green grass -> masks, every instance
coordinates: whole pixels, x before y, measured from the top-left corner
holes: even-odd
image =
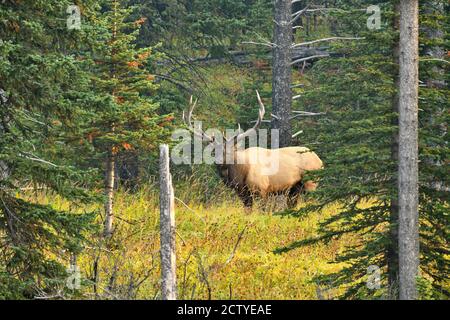
[[[284,254],[275,254],[274,250],[297,240],[316,235],[316,226],[319,221],[335,213],[339,208],[331,206],[326,210],[301,219],[278,215],[255,207],[252,213],[245,213],[238,199],[228,194],[228,199],[218,199],[217,204],[201,205],[194,200],[186,204],[176,199],[178,297],[187,299],[318,299],[317,292],[327,286],[311,282],[314,276],[338,270],[341,266],[328,263],[353,240],[345,237],[327,244],[317,244],[309,247],[296,249]],[[116,232],[109,246],[101,245],[99,238],[92,238],[92,242],[78,259],[85,285],[81,292],[83,298],[123,298],[154,299],[160,296],[159,272],[159,216],[157,191],[148,188],[135,194],[118,193],[115,198],[116,222]],[[67,204],[59,199],[42,196],[39,201],[61,208],[67,208]],[[98,284],[97,295],[93,291],[94,262],[98,258]],[[184,188],[175,194],[186,202],[189,197],[189,188]],[[323,296],[330,299],[336,292],[329,289]]]

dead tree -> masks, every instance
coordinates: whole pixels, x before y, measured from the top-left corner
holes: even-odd
[[[328,11],[334,8],[319,7],[312,9],[306,6],[296,12],[292,12],[293,3],[297,5],[300,0],[275,0],[274,38],[272,42],[263,39],[258,41],[249,41],[244,43],[249,44],[266,46],[271,48],[273,52],[272,59],[272,111],[271,128],[279,131],[279,144],[280,148],[290,146],[292,138],[296,136],[302,132],[292,133],[291,120],[301,116],[314,115],[318,115],[305,112],[304,114],[298,113],[293,114],[292,109],[292,101],[301,97],[299,96],[293,97],[292,89],[298,85],[292,84],[292,67],[300,63],[329,56],[328,53],[317,50],[309,56],[297,56],[293,59],[293,52],[306,47],[319,43],[340,40],[354,40],[363,38],[347,37],[332,37],[305,42],[297,44],[293,43],[293,29],[297,29],[301,26],[295,24],[303,16],[310,13],[318,14],[322,11]]]
[[[176,253],[175,238],[176,234],[175,223],[174,193],[170,171],[170,164],[169,149],[168,145],[160,145],[160,152],[160,230],[161,260],[161,281],[162,285],[161,294],[163,300],[176,300]]]
[[[292,58],[291,54],[293,33],[292,24],[292,4],[291,0],[275,0],[275,17],[273,57],[272,84],[273,91],[272,94],[272,108],[274,116],[271,125],[272,129],[279,129],[279,144],[280,148],[289,146],[291,143],[291,138],[292,134],[290,120],[292,101],[292,91],[290,87],[291,83],[291,64]]]
[[[113,231],[113,221],[114,217],[113,208],[114,193],[115,179],[116,178],[115,174],[115,170],[116,158],[112,151],[109,152],[108,158],[106,162],[106,169],[105,190],[105,194],[106,198],[105,205],[105,215],[104,230],[104,234],[105,238],[111,238]]]
[[[418,19],[418,0],[400,0],[400,21],[399,92],[399,153],[398,176],[399,230],[399,298],[403,300],[412,300],[417,298],[416,278],[418,274],[419,262],[418,202],[418,88],[419,84],[418,73],[418,34],[419,30]]]

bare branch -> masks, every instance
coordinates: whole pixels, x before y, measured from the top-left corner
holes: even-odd
[[[30,153],[22,152],[22,155],[26,158],[33,161],[39,162],[55,167],[59,167],[59,166],[55,164],[40,158]]]
[[[240,233],[238,237],[237,241],[231,254],[227,260],[224,264],[224,266],[225,266],[231,262],[234,257],[237,250],[239,244],[242,239],[243,236],[245,231],[247,228],[248,224],[247,224]]]
[[[423,59],[419,59],[419,61],[430,61],[443,62],[449,64],[450,64],[450,62],[444,59],[432,58],[421,58]]]
[[[316,55],[304,58],[298,59],[290,63],[290,65],[294,65],[301,62],[310,60],[318,58],[327,57],[329,57],[329,54],[322,54],[320,55]]]
[[[303,130],[301,130],[292,135],[292,138],[294,138],[301,134],[302,132],[303,134]]]
[[[187,205],[187,204],[177,197],[174,197],[174,199],[178,201],[186,208],[190,211],[195,214],[205,223],[206,223],[205,219],[199,214],[194,210]]]
[[[356,11],[366,12],[368,10],[366,9],[360,9],[346,10],[338,8],[332,8],[318,7],[320,8],[316,8],[307,10],[307,13],[311,13],[323,11],[328,11],[328,12],[332,11],[344,13],[350,13]]]
[[[308,4],[305,8],[297,12],[292,15],[293,17],[293,18],[290,22],[290,24],[292,24],[305,13],[308,11],[309,6]]]
[[[327,38],[324,38],[316,40],[306,42],[295,44],[292,45],[292,48],[296,48],[298,47],[311,45],[316,43],[328,41],[343,40],[361,40],[366,39],[363,37],[331,37]]]
[[[327,113],[323,112],[319,112],[317,113],[313,112],[301,111],[297,111],[296,110],[292,111],[293,113],[303,115],[311,115],[309,116],[323,115]]]
[[[268,42],[268,43],[259,42],[247,41],[246,42],[242,42],[242,44],[248,44],[259,45],[266,46],[272,48],[276,47],[277,45],[273,43]]]
[[[298,111],[293,111],[295,114],[290,117],[290,121],[291,120],[301,117],[306,116],[317,116],[327,114],[323,112],[313,113],[315,112]]]

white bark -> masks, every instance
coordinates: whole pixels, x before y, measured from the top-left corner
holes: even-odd
[[[115,181],[115,157],[111,154],[108,158],[106,165],[106,170],[105,193],[106,197],[105,208],[105,217],[104,232],[104,236],[107,238],[111,237],[113,232],[113,220],[114,216],[113,209],[114,187]]]
[[[161,257],[161,269],[162,291],[162,300],[176,300],[176,246],[175,239],[176,235],[175,222],[174,193],[170,171],[170,166],[169,149],[168,145],[161,145],[160,148],[160,230]]]
[[[404,300],[412,300],[417,298],[416,278],[418,274],[419,262],[418,206],[418,84],[418,0],[400,0],[400,55],[399,59],[400,67],[399,114],[399,169],[398,183],[399,209],[399,299]]]

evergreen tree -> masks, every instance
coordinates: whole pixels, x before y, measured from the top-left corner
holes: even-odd
[[[311,71],[312,88],[305,88],[302,105],[310,106],[308,111],[327,112],[325,116],[310,122],[304,136],[305,143],[320,154],[325,164],[325,169],[314,176],[320,179],[320,187],[314,196],[316,202],[301,209],[295,216],[301,216],[321,209],[332,203],[339,203],[340,211],[320,224],[318,237],[299,241],[279,250],[279,252],[322,241],[327,242],[349,234],[358,236],[359,242],[338,255],[335,262],[345,262],[346,266],[339,272],[318,277],[316,281],[345,289],[342,297],[364,298],[381,296],[394,298],[398,296],[396,278],[398,262],[392,249],[399,245],[391,230],[397,230],[397,220],[392,215],[392,205],[397,196],[397,161],[391,155],[396,142],[392,138],[397,130],[397,115],[391,106],[396,103],[396,79],[398,70],[393,51],[398,41],[398,32],[394,28],[394,2],[380,2],[384,20],[380,30],[366,30],[367,15],[355,9],[364,7],[365,1],[353,1],[339,8],[345,11],[334,13],[341,26],[340,35],[351,30],[361,30],[360,35],[367,38],[352,45],[333,44],[334,58],[325,59],[316,64]],[[448,296],[448,259],[444,258],[448,250],[448,206],[444,188],[448,185],[442,165],[448,158],[447,133],[443,128],[447,115],[442,114],[442,107],[448,99],[448,89],[443,87],[423,88],[420,93],[419,118],[428,120],[420,122],[420,201],[419,208],[421,240],[421,281],[424,287],[437,289],[428,294],[434,297]],[[372,272],[370,266],[375,266],[381,270],[381,287],[368,284]],[[448,25],[448,21],[440,11],[435,27],[445,29]],[[428,73],[427,63],[445,65],[445,61],[426,62],[426,58],[421,64],[422,75]],[[436,182],[440,183],[441,188],[436,188]]]
[[[87,189],[90,173],[78,170],[68,150],[74,143],[66,139],[77,125],[74,114],[83,107],[83,94],[88,83],[87,74],[83,71],[75,53],[90,36],[83,30],[69,30],[66,23],[68,16],[66,11],[71,2],[63,0],[35,1],[30,0],[24,1],[7,0],[0,3],[0,196],[0,298],[32,298],[38,295],[50,296],[63,294],[66,290],[66,269],[70,256],[79,253],[85,240],[85,233],[93,228],[93,214],[79,212],[77,204],[95,200]],[[53,192],[71,201],[73,205],[70,211],[55,210],[52,206],[38,204],[34,197],[18,196],[24,188]],[[86,14],[95,9],[95,1],[78,1]]]
[[[105,2],[102,14],[96,19],[96,24],[103,32],[93,53],[92,82],[94,98],[92,110],[85,114],[85,126],[84,130],[105,169],[105,220],[104,233],[106,237],[110,237],[113,231],[113,206],[114,190],[116,182],[116,163],[127,152],[141,153],[155,150],[161,140],[167,133],[165,129],[166,124],[171,121],[171,117],[167,115],[157,115],[158,104],[150,98],[155,92],[154,76],[146,68],[153,50],[149,47],[141,48],[136,48],[136,38],[145,19],[129,20],[133,7],[124,8],[124,1],[114,0]]]
[[[130,4],[137,5],[139,15],[148,18],[142,27],[139,39],[140,44],[156,43],[163,40],[163,47],[180,50],[186,44],[188,51],[206,51],[210,57],[225,57],[229,50],[236,50],[244,39],[248,40],[247,35],[269,35],[272,27],[271,18],[272,5],[270,0],[250,0],[246,1],[236,0],[214,0],[210,1],[190,0],[160,0],[156,1],[134,0],[129,0]]]

